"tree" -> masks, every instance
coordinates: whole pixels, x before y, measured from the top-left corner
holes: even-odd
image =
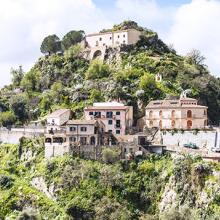
[[[104,150],[103,148],[102,155],[102,159],[105,163],[110,164],[111,164],[115,162],[119,159],[119,152],[115,150],[109,148],[105,148]]]
[[[95,60],[93,60],[90,65],[86,73],[86,79],[100,79],[106,77],[108,77],[110,74],[110,70],[109,65],[102,62],[101,60],[97,59]]]
[[[203,65],[206,58],[203,56],[202,56],[200,51],[195,49],[191,50],[187,55],[187,57],[190,63],[192,64],[199,65]]]
[[[16,120],[16,118],[13,112],[9,111],[5,111],[7,112],[0,112],[0,126],[2,126],[6,127],[12,125]]]
[[[59,37],[56,35],[50,35],[45,38],[44,39],[41,45],[40,49],[42,53],[47,54],[48,52],[49,56],[51,54],[57,53],[55,52],[61,51],[61,43]]]
[[[20,84],[24,76],[24,72],[21,65],[20,67],[19,65],[19,69],[13,69],[12,67],[11,72],[12,78],[12,82],[14,86],[20,86]]]
[[[22,96],[24,95],[20,95],[18,96],[13,96],[10,100],[10,107],[19,121],[24,122],[28,119],[28,112],[27,105],[27,101],[26,97]]]
[[[72,46],[82,41],[85,35],[85,32],[81,30],[80,31],[76,31],[74,30],[69,32],[63,37],[62,42],[62,49],[65,50],[69,49]]]

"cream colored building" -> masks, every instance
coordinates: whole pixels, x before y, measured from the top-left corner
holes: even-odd
[[[86,38],[87,46],[91,48],[98,47],[112,47],[122,45],[129,45],[137,43],[138,39],[139,40],[141,32],[134,29],[126,29],[128,30],[123,30],[111,32],[100,33],[90,34],[86,36]]]
[[[170,99],[152,101],[147,105],[146,110],[146,126],[150,128],[155,127],[162,129],[201,129],[207,126],[207,106],[198,105],[197,99],[188,98],[186,97],[182,97],[178,100],[168,100]]]
[[[86,147],[94,146],[98,146],[102,144],[103,138],[102,134],[104,133],[104,124],[95,120],[69,120],[62,126],[60,126],[60,129],[52,130],[46,130],[44,136],[45,134],[45,156],[46,158],[50,158],[56,156],[61,156],[67,153],[71,152],[71,147],[76,148],[82,148],[86,149]]]
[[[93,120],[95,119],[103,122],[105,126],[105,132],[107,132],[111,133],[115,135],[123,135],[127,133],[132,126],[133,124],[133,107],[131,106],[125,106],[124,104],[116,102],[107,102],[103,103],[94,103],[93,106],[86,107],[84,110],[85,119],[88,120]]]

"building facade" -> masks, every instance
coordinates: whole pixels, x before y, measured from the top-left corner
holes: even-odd
[[[45,157],[47,158],[51,158],[51,157],[64,155],[65,153],[69,153],[73,151],[78,152],[76,151],[82,149],[85,151],[92,146],[99,146],[102,144],[103,138],[102,134],[104,133],[104,124],[101,123],[94,120],[90,121],[80,120],[68,120],[65,125],[61,126],[59,130],[46,130],[45,134]]]
[[[168,100],[170,99],[152,101],[147,105],[146,110],[146,126],[149,128],[157,127],[160,129],[201,129],[207,126],[207,106],[198,105],[197,99],[188,98],[186,97],[182,97],[178,100]]]
[[[102,143],[102,135],[104,132],[104,128],[105,130],[104,124],[95,120],[71,120],[67,122],[66,126],[66,130],[67,138],[69,142],[69,145],[79,144],[82,145],[101,145]]]
[[[129,129],[131,129],[133,124],[133,107],[131,106],[125,106],[124,104],[116,102],[110,102],[108,103],[94,103],[93,106],[87,107],[84,110],[85,119],[88,120],[96,120],[101,121],[104,123],[105,127],[105,132],[107,132],[111,133],[115,135],[123,135],[129,132]]]
[[[110,32],[101,33],[91,34],[87,35],[86,38],[87,46],[91,48],[98,47],[112,47],[122,45],[129,45],[137,43],[138,39],[139,40],[141,32],[134,29],[127,29],[129,30],[125,30]]]

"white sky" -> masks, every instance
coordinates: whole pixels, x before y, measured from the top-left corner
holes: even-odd
[[[180,5],[174,7],[161,5],[155,0],[116,0],[114,4],[110,7],[100,7],[91,0],[0,0],[1,5],[0,10],[0,25],[1,29],[0,42],[0,87],[10,82],[10,67],[16,68],[20,65],[23,65],[25,72],[29,69],[40,55],[40,45],[44,37],[50,34],[57,34],[61,39],[69,30],[84,30],[88,33],[111,27],[114,23],[119,23],[126,19],[135,20],[141,25],[152,29],[158,32],[160,37],[167,43],[172,43],[177,51],[181,54],[185,54],[194,48],[199,49],[206,58],[206,63],[211,71],[214,75],[220,76],[220,30],[219,26],[220,18],[220,1],[216,0],[193,0],[189,3]]]

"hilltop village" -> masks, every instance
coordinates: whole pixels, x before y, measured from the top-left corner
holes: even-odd
[[[46,126],[41,128],[35,127],[24,130],[12,129],[11,132],[17,132],[15,136],[10,137],[10,131],[6,136],[3,130],[2,140],[12,142],[18,140],[20,137],[19,131],[28,137],[45,135],[45,157],[49,158],[62,155],[66,153],[74,153],[83,155],[93,159],[99,158],[104,147],[114,147],[120,149],[121,153],[121,158],[132,158],[150,152],[161,153],[165,151],[174,152],[185,152],[198,154],[205,158],[218,161],[220,149],[219,130],[208,125],[208,106],[199,105],[197,100],[186,96],[191,90],[184,90],[179,96],[169,97],[162,100],[153,100],[149,101],[145,108],[144,116],[135,121],[133,114],[134,108],[125,104],[123,101],[111,99],[107,102],[96,102],[91,105],[84,108],[82,119],[73,119],[74,112],[70,109],[59,109],[50,114],[46,118]],[[135,29],[125,29],[127,30],[109,31],[103,33],[89,34],[79,43],[84,47],[83,56],[87,59],[104,61],[109,49],[135,45],[140,40],[141,32]],[[163,83],[163,78],[161,74],[157,73],[154,80],[158,83]],[[15,93],[23,93],[18,88]],[[36,126],[39,124],[35,122]]]
[[[154,31],[141,27],[135,21],[125,21],[108,29],[103,29],[99,33],[87,34],[82,30],[69,32],[60,39],[56,34],[50,35],[43,39],[40,49],[43,54],[28,72],[24,72],[22,66],[17,69],[12,69],[12,82],[0,90],[0,219],[42,219],[99,220],[194,220],[219,219],[220,213],[220,130],[219,126],[220,116],[220,79],[211,75],[200,52],[195,50],[184,56],[178,55],[173,47],[165,44]]]

